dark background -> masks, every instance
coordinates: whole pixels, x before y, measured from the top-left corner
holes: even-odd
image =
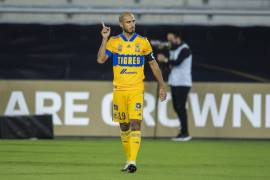
[[[101,34],[100,36],[101,25],[91,25],[87,26],[73,25],[49,25],[27,24],[0,24],[0,79],[39,79],[62,80],[112,80],[113,76],[112,71],[112,66],[109,60],[105,65],[96,64],[96,55],[101,42]],[[137,25],[137,33],[144,36],[147,36],[149,40],[154,39],[158,39],[165,40],[166,33],[172,31],[178,31],[182,34],[184,41],[189,44],[193,53],[193,81],[200,81],[223,82],[270,82],[270,27],[243,27],[221,26],[166,26],[162,25],[158,26],[143,26]],[[145,74],[147,80],[154,80],[147,64]],[[111,26],[113,35],[122,32],[118,26]]]

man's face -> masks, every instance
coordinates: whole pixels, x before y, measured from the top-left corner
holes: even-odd
[[[172,43],[175,44],[177,44],[178,40],[178,38],[172,33],[168,33],[167,36],[167,40]]]
[[[120,22],[120,26],[122,27],[123,31],[129,34],[133,34],[135,31],[135,17],[132,15],[126,15],[125,17],[124,15],[122,22]]]
[[[173,33],[168,33],[167,36],[167,40],[173,44],[180,44],[181,42],[181,41],[180,37],[175,36]]]
[[[167,36],[167,40],[170,42],[174,42],[175,41],[175,37],[174,34],[170,33],[168,33]]]

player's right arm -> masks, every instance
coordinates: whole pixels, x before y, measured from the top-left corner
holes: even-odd
[[[102,21],[102,25],[103,27],[101,32],[102,38],[102,42],[99,49],[97,56],[97,62],[101,64],[105,62],[107,61],[105,60],[107,60],[109,56],[106,53],[106,47],[108,40],[108,39],[110,35],[110,27],[105,26],[105,25]]]

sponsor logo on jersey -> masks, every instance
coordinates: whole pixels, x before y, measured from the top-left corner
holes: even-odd
[[[113,65],[126,66],[143,66],[144,64],[144,56],[136,55],[128,55],[114,54],[113,59]]]
[[[120,72],[120,74],[136,74],[138,72],[131,72],[126,70],[128,69],[122,69]]]

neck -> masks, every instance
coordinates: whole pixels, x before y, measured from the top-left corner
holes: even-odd
[[[129,39],[135,34],[133,33],[128,33],[124,31],[123,30],[123,35],[128,39]]]

